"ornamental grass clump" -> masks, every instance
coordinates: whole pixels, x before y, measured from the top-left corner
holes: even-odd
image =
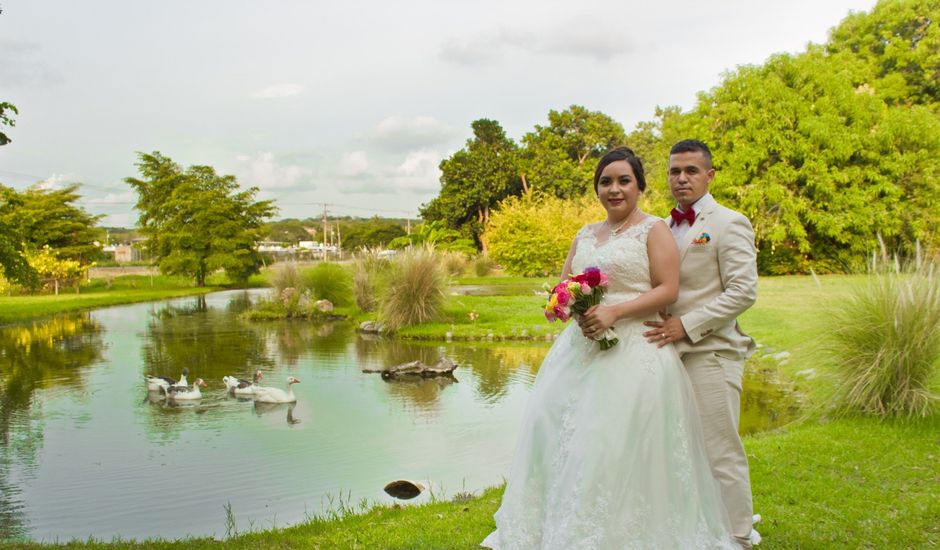
[[[444,292],[448,280],[439,255],[432,245],[405,248],[399,252],[390,266],[386,285],[379,309],[379,317],[388,329],[394,331],[406,326],[433,320],[438,316],[444,302]]]
[[[353,299],[352,279],[347,269],[335,263],[327,262],[322,262],[302,274],[304,286],[309,289],[316,298],[322,300],[329,300],[334,306],[345,306],[351,304]]]
[[[303,284],[295,262],[285,262],[276,264],[271,282],[275,295],[280,295],[286,288],[300,288]]]
[[[385,274],[389,269],[391,261],[380,255],[378,249],[367,249],[363,248],[355,255],[353,263],[353,292],[357,306],[364,312],[371,312],[377,309],[379,302],[379,294]]]
[[[868,283],[855,291],[851,297],[837,306],[834,317],[836,328],[830,336],[828,349],[837,367],[841,380],[839,394],[843,408],[879,416],[924,417],[932,413],[939,397],[931,389],[936,384],[940,368],[940,282],[934,262],[915,261],[908,269],[902,269],[897,261],[890,268],[878,268],[873,260],[873,268]]]

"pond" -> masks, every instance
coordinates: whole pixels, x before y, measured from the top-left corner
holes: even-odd
[[[381,489],[392,480],[411,479],[432,487],[434,498],[448,498],[459,492],[475,492],[501,482],[509,467],[518,423],[537,369],[547,350],[547,344],[475,343],[412,343],[360,336],[347,323],[317,324],[295,321],[248,323],[238,317],[259,291],[233,291],[156,303],[121,306],[0,328],[0,540],[64,541],[74,538],[180,538],[190,536],[226,536],[228,508],[239,531],[287,526],[345,504],[392,502]],[[798,408],[785,391],[758,372],[749,372],[742,431],[765,429],[792,419]],[[257,368],[265,373],[265,385],[282,386],[287,376],[298,377],[296,405],[262,405],[228,396],[220,379],[227,374],[247,377]],[[144,374],[178,376],[183,366],[208,383],[200,400],[177,407],[146,393]],[[431,364],[444,355],[460,364],[455,378],[391,383],[360,370],[420,359]],[[428,491],[410,502],[425,502],[433,496]]]

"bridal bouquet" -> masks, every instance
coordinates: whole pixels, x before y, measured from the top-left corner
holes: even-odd
[[[545,287],[549,294],[549,300],[545,307],[545,316],[550,321],[560,320],[565,322],[574,314],[582,314],[595,305],[599,304],[608,284],[608,277],[596,267],[589,267],[581,274],[572,276],[562,281],[553,288]],[[602,336],[596,338],[602,350],[610,349],[619,341],[612,329],[608,328]]]

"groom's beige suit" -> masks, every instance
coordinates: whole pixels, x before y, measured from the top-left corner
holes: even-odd
[[[702,420],[706,446],[714,476],[721,486],[723,500],[730,517],[733,535],[744,547],[752,527],[753,512],[747,459],[738,431],[744,360],[753,352],[754,342],[738,325],[736,318],[755,302],[757,283],[756,251],[752,226],[745,216],[718,204],[710,194],[706,194],[693,205],[696,215],[694,222],[677,241],[681,260],[679,297],[668,313],[680,318],[688,338],[674,342],[691,379]],[[666,222],[673,228],[673,220],[669,217]]]

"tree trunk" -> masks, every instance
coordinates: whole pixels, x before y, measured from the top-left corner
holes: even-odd
[[[54,283],[55,295],[58,296],[59,292],[59,283],[58,278],[54,278]]]
[[[526,176],[524,173],[520,175],[523,188],[524,194],[528,195],[530,193],[530,189],[528,185]]]

